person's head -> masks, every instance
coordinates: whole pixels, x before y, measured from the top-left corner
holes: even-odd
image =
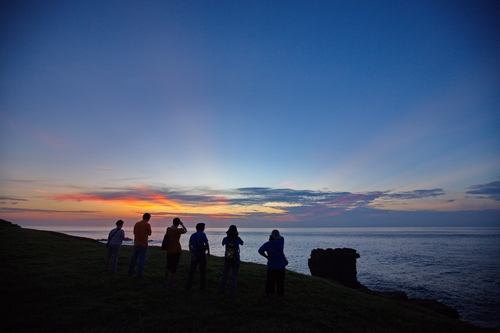
[[[196,231],[204,231],[205,227],[205,223],[198,223],[196,226]]]
[[[281,237],[278,230],[274,229],[276,230],[273,230],[270,236],[270,241],[277,240],[281,239]]]
[[[143,216],[143,220],[149,221],[151,217],[151,214],[147,213],[146,212]]]
[[[117,227],[122,227],[124,223],[121,219],[117,221],[116,224]]]
[[[173,225],[177,227],[178,227],[181,221],[181,220],[177,217],[173,219]]]
[[[231,225],[226,233],[229,236],[233,235],[234,236],[238,236],[238,234],[237,227],[235,225]]]

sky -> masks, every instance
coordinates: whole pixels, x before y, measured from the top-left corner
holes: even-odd
[[[409,1],[95,1],[3,1],[0,6],[0,218],[22,225],[112,226],[118,218],[130,226],[149,211],[152,226],[167,226],[176,215],[191,226],[204,221],[208,227],[338,227],[500,226],[500,2],[495,0]]]

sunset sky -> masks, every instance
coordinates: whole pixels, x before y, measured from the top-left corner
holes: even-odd
[[[1,7],[0,116],[0,218],[22,225],[108,225],[120,218],[131,224],[149,211],[154,226],[167,225],[177,215],[189,225],[204,221],[209,226],[331,226],[500,226],[500,2],[495,0],[445,1],[2,1]]]

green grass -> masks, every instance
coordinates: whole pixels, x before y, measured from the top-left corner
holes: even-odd
[[[19,228],[0,221],[0,256],[2,267],[0,278],[1,298],[0,332],[426,332],[482,332],[483,330],[458,320],[450,319],[426,309],[349,289],[330,281],[293,272],[287,271],[285,285],[286,304],[264,299],[265,266],[251,263],[241,263],[238,285],[239,298],[231,299],[228,293],[217,295],[216,290],[221,275],[223,258],[209,257],[207,271],[207,291],[201,292],[194,288],[189,294],[185,289],[190,257],[183,251],[177,278],[178,287],[167,290],[163,282],[165,261],[165,253],[156,247],[150,247],[147,258],[144,279],[137,279],[127,275],[128,262],[132,253],[132,247],[122,245],[117,274],[110,274],[104,271],[105,245],[94,241],[51,232]],[[193,286],[199,286],[198,273]]]

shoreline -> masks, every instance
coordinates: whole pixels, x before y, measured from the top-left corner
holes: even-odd
[[[432,298],[422,299],[424,298],[409,298],[404,291],[397,291],[387,292],[371,289],[361,284],[357,287],[352,287],[352,289],[358,290],[373,295],[396,301],[411,303],[431,310],[454,319],[461,319],[456,309],[450,306],[444,304]],[[108,239],[92,239],[92,238],[70,235],[61,232],[51,231],[45,231],[52,233],[66,236],[78,239],[105,244]],[[133,246],[133,244],[123,244],[123,246]],[[134,240],[129,238],[125,241],[132,241]],[[150,245],[153,247],[159,247],[155,245]],[[311,274],[307,275],[308,276],[315,276]],[[153,239],[148,241],[152,243]],[[335,281],[337,282],[342,284],[340,281]],[[304,273],[296,272],[302,274]]]

